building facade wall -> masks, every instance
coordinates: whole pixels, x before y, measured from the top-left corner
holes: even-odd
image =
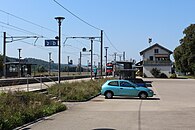
[[[153,48],[149,50],[144,53],[143,54],[143,60],[145,61],[150,59],[150,56],[156,57],[155,56],[154,50],[157,49],[159,50],[158,54],[166,54],[170,55],[169,52],[168,52],[165,50],[157,46],[155,47],[153,47]]]
[[[172,66],[143,66],[143,76],[148,77],[154,77],[151,73],[150,71],[154,68],[158,68],[156,69],[160,70],[160,72],[166,74],[168,78],[169,76],[170,78],[171,70]]]

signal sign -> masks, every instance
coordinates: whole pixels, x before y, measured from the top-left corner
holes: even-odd
[[[58,40],[45,40],[45,46],[58,46],[57,41]]]

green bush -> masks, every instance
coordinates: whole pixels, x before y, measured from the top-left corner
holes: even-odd
[[[166,74],[165,73],[161,73],[160,76],[160,78],[168,78]]]
[[[62,111],[66,109],[66,106],[60,103],[55,103],[57,102],[52,101],[45,95],[36,93],[28,92],[9,92],[7,93],[1,93],[0,96],[0,130],[7,130],[15,128],[24,124],[35,120],[39,118],[53,114],[57,112]]]
[[[155,68],[154,68],[150,71],[152,75],[156,78],[160,77],[160,73],[161,73],[159,69]]]
[[[174,78],[172,79],[177,78],[177,76],[174,72],[173,74],[171,74],[170,78]]]
[[[82,101],[87,100],[93,96],[98,95],[96,94],[100,93],[101,88],[102,84],[108,79],[100,79],[96,80],[84,81],[80,81],[69,83],[67,82],[60,85],[55,85],[51,87],[48,89],[48,93],[54,95],[59,98],[63,101]]]

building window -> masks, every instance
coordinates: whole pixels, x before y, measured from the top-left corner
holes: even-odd
[[[150,61],[153,61],[153,56],[148,57],[150,58]]]
[[[156,54],[159,53],[159,49],[154,49],[154,53]]]

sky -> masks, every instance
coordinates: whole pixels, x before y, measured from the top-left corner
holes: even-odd
[[[58,23],[54,18],[57,16],[62,16],[66,18],[62,23],[62,58],[61,60],[63,64],[67,63],[68,55],[74,64],[78,64],[79,54],[83,47],[90,51],[90,41],[85,39],[72,39],[70,38],[65,42],[66,37],[92,37],[90,36],[100,37],[100,30],[104,31],[103,40],[104,47],[108,47],[108,61],[113,61],[115,51],[117,54],[117,60],[119,60],[119,56],[124,52],[126,53],[126,60],[134,59],[139,62],[141,59],[139,52],[149,47],[148,38],[152,38],[152,44],[157,43],[172,51],[180,44],[179,41],[183,36],[183,30],[191,24],[195,23],[195,0],[115,0],[84,0],[80,1],[72,0],[21,0],[17,1],[9,0],[1,0],[0,9],[0,38],[1,40],[0,53],[3,54],[3,44],[2,46],[3,38],[3,32],[7,32],[7,37],[16,36],[37,36],[41,37],[37,39],[31,38],[7,43],[6,55],[12,57],[18,58],[18,49],[21,48],[21,58],[36,58],[48,61],[49,52],[52,52],[52,58],[56,64],[58,61],[58,47],[44,47],[44,41],[48,39],[54,39],[58,34]],[[100,59],[100,42],[94,40],[94,61],[96,65]],[[82,64],[86,64],[90,59],[89,51],[82,54]],[[75,17],[63,8],[67,9],[72,13],[78,17]],[[60,7],[55,1],[61,4],[64,8]],[[81,19],[88,23],[87,24],[80,20]]]

